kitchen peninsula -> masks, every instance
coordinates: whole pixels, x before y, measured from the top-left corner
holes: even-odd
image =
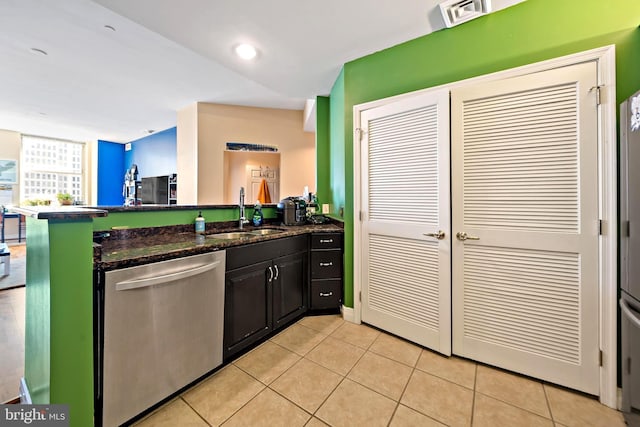
[[[192,223],[200,210],[206,219],[208,235],[237,225],[238,209],[235,205],[189,206],[90,208],[14,208],[13,210],[26,216],[28,221],[26,313],[25,378],[33,403],[69,403],[71,426],[94,426],[94,339],[94,297],[93,288],[95,269],[110,270],[157,261],[214,251],[226,248],[315,232],[343,232],[339,223],[310,226],[277,227],[281,231],[277,234],[253,235],[240,239],[196,238]],[[276,208],[272,205],[264,208],[266,227],[275,227]]]

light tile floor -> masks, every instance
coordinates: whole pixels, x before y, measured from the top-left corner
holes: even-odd
[[[211,376],[137,423],[137,427],[190,426],[361,426],[439,426],[518,427],[523,426],[578,427],[595,426],[610,427],[625,426],[621,413],[599,404],[596,400],[544,383],[455,357],[447,358],[367,326],[344,322],[338,315],[306,317]]]

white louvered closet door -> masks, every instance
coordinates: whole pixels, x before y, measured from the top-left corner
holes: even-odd
[[[593,394],[599,394],[598,327],[598,222],[597,111],[594,87],[597,83],[597,65],[592,62],[453,91],[451,98],[452,130],[453,352],[459,355]],[[466,233],[467,241],[456,238],[456,233]]]
[[[361,142],[362,199],[362,320],[387,331],[448,355],[451,350],[450,226],[449,127],[449,91],[437,91],[365,111],[361,116],[363,135]]]

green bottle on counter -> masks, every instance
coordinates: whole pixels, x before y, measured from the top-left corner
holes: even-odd
[[[257,200],[254,207],[254,214],[253,212],[252,222],[254,226],[258,227],[262,225],[264,217],[261,208],[261,203]]]

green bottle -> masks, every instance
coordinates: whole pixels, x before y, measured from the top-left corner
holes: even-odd
[[[261,203],[257,200],[254,206],[254,211],[252,219],[252,222],[254,226],[258,227],[262,225],[264,217],[261,208]]]

